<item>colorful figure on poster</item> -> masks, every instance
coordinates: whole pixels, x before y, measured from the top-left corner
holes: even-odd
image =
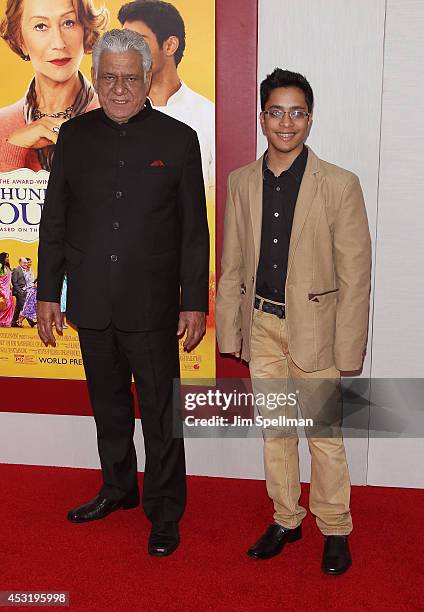
[[[15,103],[0,110],[0,173],[23,168],[50,171],[53,151],[61,124],[71,118],[98,107],[98,100],[93,87],[79,70],[80,64],[84,54],[91,53],[94,44],[109,23],[109,14],[106,8],[97,9],[93,0],[8,0],[5,15],[0,25],[0,34],[14,52],[25,61],[31,61],[35,74],[23,98]]]
[[[34,285],[34,273],[32,269],[32,260],[29,256],[25,257],[27,263],[26,264],[26,268],[24,272],[25,279],[26,283],[26,288],[27,290],[33,287]]]
[[[12,270],[11,280],[12,286],[12,294],[16,297],[14,313],[11,324],[11,327],[22,327],[22,325],[18,323],[19,316],[24,305],[26,297],[27,285],[27,280],[26,276],[27,268],[27,259],[24,257],[19,257],[19,265]]]
[[[36,315],[37,299],[37,281],[35,278],[33,285],[27,289],[25,301],[24,305],[18,319],[19,326],[22,327],[22,324],[25,318],[32,328],[36,325],[37,313]]]

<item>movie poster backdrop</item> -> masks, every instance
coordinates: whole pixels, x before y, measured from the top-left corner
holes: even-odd
[[[91,61],[90,48],[93,39],[103,30],[121,26],[116,16],[124,1],[110,0],[0,0],[0,13],[2,20],[9,5],[9,26],[7,32],[3,26],[0,42],[0,202],[0,252],[9,254],[11,270],[0,267],[0,376],[69,379],[85,379],[76,329],[66,319],[66,294],[64,290],[61,308],[65,318],[65,328],[56,348],[44,347],[38,337],[35,316],[38,236],[39,225],[55,144],[48,139],[55,118],[45,116],[37,107],[37,82],[41,83],[46,100],[60,99],[66,85],[76,73],[80,83],[72,110],[58,107],[59,121],[66,121],[72,116],[93,110],[99,105],[90,80]],[[211,241],[210,288],[210,307],[206,336],[195,350],[188,354],[181,351],[181,377],[206,379],[215,377],[215,331],[214,326],[215,270],[214,254],[215,232],[215,27],[214,0],[171,0],[184,20],[186,35],[186,49],[177,70],[182,83],[181,89],[168,102],[168,107],[159,109],[191,125],[197,131],[201,147]],[[18,295],[10,296],[11,274],[15,268],[15,282],[26,283],[25,300],[16,325],[11,325]],[[64,48],[70,57],[62,61]],[[55,59],[55,49],[62,49]]]

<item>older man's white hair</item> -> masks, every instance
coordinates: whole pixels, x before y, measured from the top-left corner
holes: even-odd
[[[131,51],[136,51],[140,56],[143,65],[145,81],[147,80],[147,74],[151,68],[152,62],[150,49],[144,39],[139,33],[125,29],[112,29],[99,38],[93,49],[93,66],[97,78],[101,54],[105,51],[116,53],[125,53]]]

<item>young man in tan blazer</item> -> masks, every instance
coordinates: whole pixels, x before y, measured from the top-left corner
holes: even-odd
[[[261,125],[269,147],[262,158],[231,173],[228,180],[221,273],[217,296],[216,326],[219,349],[248,362],[255,392],[287,391],[289,382],[293,383],[302,417],[313,419],[313,427],[306,428],[312,464],[310,496],[310,508],[325,539],[322,567],[327,574],[342,574],[352,565],[347,538],[352,529],[350,509],[350,482],[341,429],[340,372],[361,370],[366,345],[368,322],[371,260],[371,246],[366,212],[359,180],[353,173],[319,159],[312,150],[304,145],[312,124],[313,92],[303,75],[276,68],[261,84]],[[279,423],[264,429],[264,457],[267,491],[274,504],[274,521],[248,553],[253,559],[269,558],[281,552],[286,542],[293,542],[301,538],[301,523],[307,511],[299,505],[300,489],[297,432]],[[283,416],[294,416],[286,403]],[[258,409],[265,418],[271,412],[263,407]]]

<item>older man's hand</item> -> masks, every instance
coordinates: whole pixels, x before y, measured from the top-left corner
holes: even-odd
[[[55,348],[56,342],[52,329],[53,324],[55,325],[57,333],[62,336],[63,332],[63,323],[59,303],[54,302],[37,301],[37,325],[39,337],[46,346],[50,345]]]
[[[185,352],[190,352],[200,341],[205,332],[206,326],[206,317],[204,312],[192,311],[185,311],[180,312],[177,336],[182,337],[186,331],[187,333],[183,346]]]

